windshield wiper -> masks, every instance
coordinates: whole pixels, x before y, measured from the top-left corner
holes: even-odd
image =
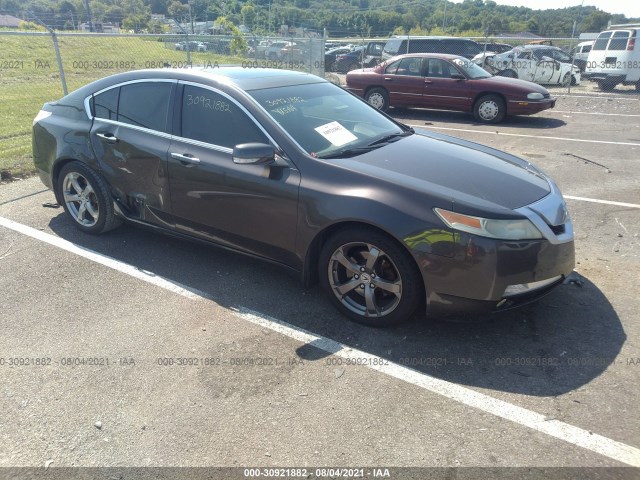
[[[383,145],[371,145],[360,147],[350,148],[342,150],[324,155],[320,155],[317,157],[323,159],[342,158],[346,158],[355,156],[371,151]]]
[[[369,146],[371,146],[388,143],[392,140],[397,139],[411,135],[414,133],[414,129],[410,129],[400,133],[395,133],[387,135],[369,144]]]

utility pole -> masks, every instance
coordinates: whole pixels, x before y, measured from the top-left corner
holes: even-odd
[[[448,0],[444,0],[444,11],[443,20],[443,24],[442,28],[443,32],[445,31],[446,19],[446,12]]]
[[[89,4],[89,0],[84,0],[84,3],[87,15],[88,20],[89,30],[90,32],[94,32],[94,28],[92,18],[91,12]]]

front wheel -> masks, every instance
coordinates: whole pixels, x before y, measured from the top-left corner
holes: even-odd
[[[499,95],[486,95],[479,98],[474,105],[474,115],[477,120],[483,123],[498,123],[505,117],[506,111],[505,101]]]
[[[57,191],[58,197],[61,201],[65,211],[73,221],[74,225],[83,232],[93,234],[101,234],[116,227],[121,223],[114,214],[113,202],[109,194],[109,188],[105,180],[83,163],[74,161],[65,165],[58,174]]]
[[[572,84],[572,81],[571,74],[567,72],[563,77],[561,82],[561,86],[566,88],[567,87],[571,84]]]
[[[400,323],[410,318],[418,306],[422,297],[422,282],[417,266],[409,253],[389,237],[378,231],[366,228],[351,228],[339,232],[330,238],[323,247],[319,259],[320,282],[333,303],[343,314],[359,323],[371,326],[381,327]]]
[[[366,93],[365,98],[366,101],[375,108],[382,111],[386,111],[389,107],[389,99],[387,91],[382,88],[373,88]]]

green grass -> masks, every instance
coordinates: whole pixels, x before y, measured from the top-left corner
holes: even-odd
[[[44,103],[61,98],[63,91],[52,41],[50,36],[17,36],[3,34],[0,30],[0,171],[5,171],[14,177],[28,176],[34,173],[31,154],[31,133],[32,121]],[[153,37],[79,37],[59,36],[59,44],[68,90],[70,92],[99,78],[125,71],[158,66],[164,63],[180,66],[186,64],[186,52],[165,48],[164,42],[159,42]],[[212,64],[239,64],[243,58],[218,55],[208,52],[191,52],[191,61],[193,65]]]

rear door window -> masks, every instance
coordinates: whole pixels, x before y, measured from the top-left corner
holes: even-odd
[[[410,57],[401,59],[395,75],[414,76],[422,76],[422,58],[416,58]]]
[[[171,94],[173,82],[141,82],[121,86],[118,105],[118,121],[124,123],[146,128],[157,131],[168,132],[167,125]]]

